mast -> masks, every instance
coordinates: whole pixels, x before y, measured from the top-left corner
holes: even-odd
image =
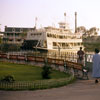
[[[37,26],[37,16],[35,19],[35,29]]]

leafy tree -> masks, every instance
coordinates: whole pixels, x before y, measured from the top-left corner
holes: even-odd
[[[98,35],[98,31],[97,33],[98,29],[95,27],[93,27],[89,29],[89,35]]]
[[[77,28],[77,32],[85,34],[87,30],[86,29],[84,26],[80,26],[78,27]]]

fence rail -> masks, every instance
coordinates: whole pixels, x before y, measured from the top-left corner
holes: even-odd
[[[75,53],[68,53],[64,55],[59,55],[55,54],[51,55],[50,54],[46,55],[43,53],[34,53],[30,55],[26,55],[20,54],[20,55],[13,53],[0,53],[0,60],[3,61],[7,61],[17,63],[26,64],[30,63],[28,64],[37,64],[41,63],[41,65],[43,65],[46,59],[50,65],[51,64],[52,64],[56,66],[56,65],[59,66],[64,66],[64,63],[68,63],[69,62],[73,64],[74,61],[77,65],[77,54]],[[92,60],[93,54],[86,54],[84,58],[84,65],[88,67],[89,65],[90,69],[92,68],[91,64],[92,66]]]
[[[0,53],[0,58],[12,59],[21,60],[32,60],[32,58],[38,58],[36,57],[44,58],[48,58],[57,59],[61,59],[75,62],[77,61],[77,54],[75,53],[70,53],[66,54],[68,53],[59,55],[55,53],[56,54],[49,54],[39,53],[25,54],[21,53],[23,54],[11,53]]]

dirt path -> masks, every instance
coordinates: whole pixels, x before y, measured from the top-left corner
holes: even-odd
[[[100,83],[96,84],[95,84],[93,79],[89,79],[91,80],[79,80],[74,83],[63,87],[50,89],[43,90],[31,91],[0,91],[0,100],[100,100]]]

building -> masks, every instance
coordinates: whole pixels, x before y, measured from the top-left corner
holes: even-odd
[[[28,31],[33,30],[35,29],[33,28],[29,28],[15,27],[9,27],[5,26],[5,28],[3,40],[4,43],[15,44],[19,44],[23,43],[23,42],[26,37]]]

